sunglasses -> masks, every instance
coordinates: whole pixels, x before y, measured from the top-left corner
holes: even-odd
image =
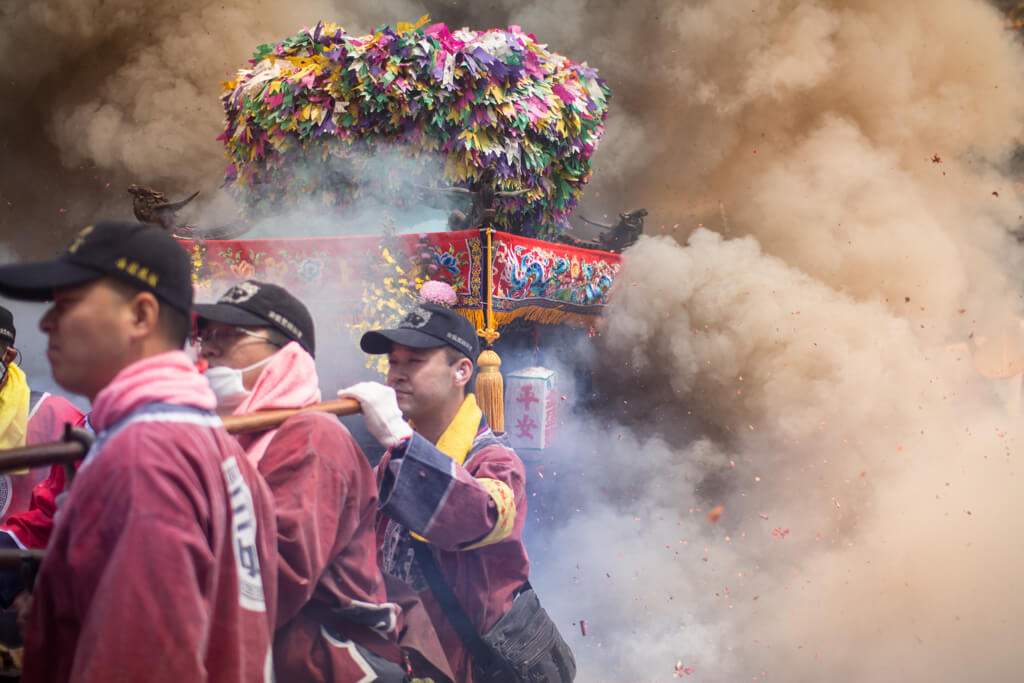
[[[216,328],[200,330],[196,338],[197,343],[201,346],[212,346],[221,349],[225,348],[239,338],[245,336],[257,339],[276,347],[280,348],[281,345],[271,340],[266,336],[241,327],[220,327]]]

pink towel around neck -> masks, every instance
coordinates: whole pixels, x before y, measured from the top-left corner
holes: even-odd
[[[101,390],[95,398],[89,418],[90,424],[98,431],[105,429],[146,404],[155,403],[190,406],[211,411],[216,408],[216,399],[206,380],[196,369],[193,363],[183,351],[170,351],[142,359],[123,368],[106,387]]]
[[[289,342],[264,366],[253,387],[251,394],[232,413],[238,415],[264,410],[293,409],[305,407],[321,401],[321,396],[314,358],[296,342]],[[238,441],[246,451],[250,461],[255,465],[259,462],[276,432],[275,429],[251,435],[243,434],[238,436]]]

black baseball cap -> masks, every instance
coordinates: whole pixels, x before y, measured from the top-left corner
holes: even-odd
[[[200,320],[246,327],[273,327],[289,339],[297,342],[311,355],[315,355],[315,332],[312,318],[306,306],[286,290],[278,285],[252,280],[248,280],[233,286],[213,304],[196,304],[195,309]]]
[[[0,305],[0,343],[6,343],[11,346],[15,343],[16,333],[13,314],[10,310]]]
[[[368,331],[361,337],[360,346],[364,352],[372,354],[390,353],[393,343],[419,349],[434,348],[447,345],[463,353],[475,364],[480,353],[478,337],[475,328],[467,319],[451,309],[441,305],[432,303],[422,303],[407,313],[397,328]]]
[[[0,266],[0,293],[15,299],[34,301],[52,300],[55,289],[80,285],[102,276],[109,276],[152,293],[171,306],[186,314],[191,310],[193,292],[189,255],[174,238],[156,226],[134,222],[100,221],[81,230],[72,242],[55,260]]]

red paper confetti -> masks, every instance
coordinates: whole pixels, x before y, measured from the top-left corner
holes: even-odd
[[[714,508],[707,513],[707,520],[712,523],[717,523],[721,517],[724,510],[724,507],[720,505]]]
[[[681,660],[676,663],[674,672],[673,677],[681,677],[684,675],[692,675],[695,670],[693,666],[683,666]]]

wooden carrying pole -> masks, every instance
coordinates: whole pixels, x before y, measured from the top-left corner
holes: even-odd
[[[84,458],[88,448],[77,442],[55,442],[4,450],[0,451],[0,473],[8,473],[35,467],[70,464]]]
[[[29,593],[33,592],[35,580],[39,568],[44,558],[44,549],[27,549],[1,548],[0,553],[0,572],[9,573],[20,573],[22,584]]]
[[[340,416],[352,415],[360,412],[359,403],[353,399],[338,399],[311,405],[300,409],[288,409],[264,411],[241,415],[226,416],[222,418],[226,430],[230,433],[234,434],[257,431],[263,431],[278,427],[288,418],[298,413],[310,411],[325,412]]]
[[[35,467],[58,465],[72,466],[76,462],[84,458],[91,442],[91,433],[85,432],[83,437],[77,436],[85,430],[72,429],[65,441],[41,444],[13,449],[0,450],[0,473],[10,472]],[[266,411],[234,416],[226,416],[222,418],[226,431],[234,434],[271,429],[277,427],[290,417],[300,412],[311,411],[325,412],[340,416],[351,415],[359,412],[359,403],[352,399],[338,399],[308,406],[304,408]]]
[[[8,548],[4,548],[0,550],[0,572],[9,572],[22,570],[26,563],[37,565],[42,561],[44,555],[44,551],[40,549],[35,549],[27,550]]]
[[[89,430],[81,428],[73,428],[70,423],[65,423],[62,441],[34,445],[0,451],[0,473],[17,473],[33,467],[60,465],[64,465],[70,483],[74,473],[74,463],[84,458],[93,442],[94,436]]]

